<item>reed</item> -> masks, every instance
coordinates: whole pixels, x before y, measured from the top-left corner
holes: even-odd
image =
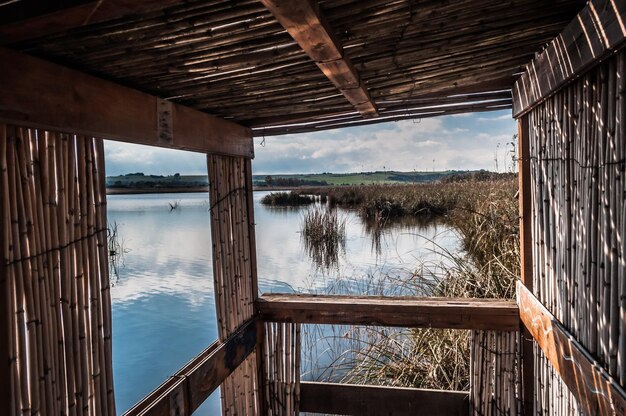
[[[338,264],[339,255],[345,248],[346,233],[345,232],[345,219],[340,218],[336,210],[320,208],[316,208],[308,211],[304,214],[302,222],[301,233],[305,249],[314,262],[318,267],[328,269]]]

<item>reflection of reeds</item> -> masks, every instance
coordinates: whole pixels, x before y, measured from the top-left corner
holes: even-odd
[[[308,205],[314,203],[315,201],[314,197],[309,195],[303,195],[293,192],[274,192],[264,196],[261,200],[261,204],[272,206],[293,206]]]
[[[109,224],[107,236],[108,258],[111,281],[112,285],[118,281],[120,276],[120,271],[124,266],[124,255],[130,251],[129,249],[124,246],[124,240],[120,238],[118,230],[118,225],[115,221],[113,224]]]
[[[313,261],[315,265],[321,268],[329,269],[338,265],[340,251],[345,250],[345,219],[340,219],[336,210],[315,208],[308,211],[304,214],[303,222],[301,231],[305,249]]]

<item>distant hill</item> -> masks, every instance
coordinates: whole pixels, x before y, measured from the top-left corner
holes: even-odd
[[[396,171],[383,171],[352,173],[291,174],[253,175],[253,185],[258,188],[269,187],[275,188],[280,187],[287,188],[305,186],[326,186],[379,184],[422,183],[444,180],[455,180],[469,176],[483,177],[481,176],[498,175],[485,171],[467,171],[450,170],[446,171],[423,172],[413,171],[408,172]],[[112,176],[107,177],[107,187],[112,193],[137,192],[154,192],[195,191],[204,190],[208,185],[208,179],[206,175],[150,175],[139,172],[124,175]]]
[[[397,171],[382,171],[351,173],[291,174],[257,175],[253,175],[253,182],[255,186],[271,186],[275,187],[286,186],[309,186],[338,185],[360,185],[392,183],[420,183],[436,181],[448,176],[456,174],[466,173],[466,171],[451,171],[420,172],[416,171],[405,172]]]

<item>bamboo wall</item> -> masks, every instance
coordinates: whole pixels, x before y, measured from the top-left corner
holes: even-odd
[[[265,403],[266,415],[271,416],[290,416],[299,414],[300,394],[300,369],[301,353],[300,324],[266,322],[265,327],[266,334],[263,349],[264,387],[263,396]]]
[[[111,358],[111,316],[107,254],[107,224],[103,143],[100,139],[49,132],[0,124],[0,204],[2,239],[3,283],[0,303],[5,310],[0,316],[8,321],[9,358],[10,366],[11,414],[36,415],[115,415]]]
[[[471,413],[475,416],[520,415],[519,384],[519,332],[485,331],[472,331],[471,341],[470,394]]]
[[[531,165],[533,282],[535,295],[568,329],[622,386],[626,386],[626,305],[626,274],[624,234],[626,230],[626,193],[624,176],[626,149],[624,122],[626,118],[626,52],[622,51],[592,69],[529,113],[529,134]],[[576,403],[541,353],[536,353],[536,413],[544,415],[578,414]]]
[[[214,155],[208,155],[208,162],[212,242],[213,247],[213,268],[219,340],[223,341],[243,324],[253,317],[254,301],[257,295],[254,234],[251,203],[251,176],[250,161],[243,158]],[[257,367],[256,353],[252,353],[224,382],[221,386],[223,415],[252,415],[261,414],[259,407]]]

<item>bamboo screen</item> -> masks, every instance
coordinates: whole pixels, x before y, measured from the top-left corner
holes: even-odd
[[[264,377],[263,383],[264,389],[263,394],[266,412],[270,416],[290,416],[299,414],[300,394],[300,360],[301,356],[300,349],[301,342],[300,337],[300,324],[266,322],[265,327],[266,334],[263,349],[264,355],[263,359]]]
[[[626,119],[626,52],[622,51],[597,66],[533,110],[529,115],[529,132],[531,168],[533,259],[533,282],[535,295],[551,311],[622,386],[626,385],[626,274],[624,234],[626,230],[625,174],[626,142],[624,123]],[[536,409],[538,414],[553,415],[574,414],[578,412],[576,403],[541,353],[536,355]]]
[[[470,396],[471,412],[474,416],[501,415],[520,415],[519,374],[519,332],[485,331],[472,331],[470,343],[471,348],[470,381]]]
[[[42,131],[0,124],[0,152],[1,174],[0,186],[3,258],[7,296],[1,303],[7,312],[1,315],[9,320],[9,343],[12,414],[79,415],[115,415],[111,358],[111,316],[107,254],[107,225],[103,144],[101,139]]]
[[[256,295],[256,273],[254,261],[254,242],[252,214],[249,207],[251,195],[251,182],[250,161],[242,158],[214,155],[208,155],[208,164],[210,191],[212,242],[213,246],[213,268],[219,340],[223,341],[243,324],[252,318],[254,313],[253,308]],[[223,415],[252,415],[259,414],[256,354],[252,353],[221,385]]]

